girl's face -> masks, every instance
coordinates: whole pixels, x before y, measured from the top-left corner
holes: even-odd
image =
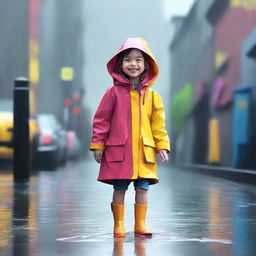
[[[132,49],[130,53],[124,56],[122,63],[122,71],[130,78],[130,82],[133,83],[137,83],[140,81],[140,77],[143,72],[144,72],[145,68],[145,61],[143,55],[141,51],[136,49]]]

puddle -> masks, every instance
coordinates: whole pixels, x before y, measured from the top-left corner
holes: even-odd
[[[133,232],[129,232],[125,238],[124,237],[124,242],[129,243],[139,240],[143,240],[145,242],[160,243],[181,242],[189,242],[210,243],[230,244],[234,244],[231,240],[223,239],[214,239],[205,237],[199,238],[187,238],[181,237],[183,238],[169,236],[161,234],[154,234],[152,238],[140,237],[136,237],[135,239]],[[56,240],[61,242],[84,243],[93,242],[91,243],[105,242],[109,242],[114,240],[112,239],[119,239],[117,238],[113,238],[113,234],[111,233],[102,233],[100,234],[89,235],[85,236],[86,235],[76,236],[71,237],[57,238]]]

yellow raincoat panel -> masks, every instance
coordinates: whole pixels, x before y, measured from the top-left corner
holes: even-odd
[[[137,90],[131,90],[132,127],[132,132],[133,136],[132,140],[133,164],[134,174],[132,179],[135,179],[139,177],[148,178],[152,179],[150,183],[158,183],[158,178],[156,170],[157,166],[157,162],[156,155],[157,151],[161,149],[166,149],[169,153],[170,149],[170,144],[168,134],[166,130],[165,123],[165,116],[163,103],[161,98],[158,93],[147,87],[144,92],[141,96]]]

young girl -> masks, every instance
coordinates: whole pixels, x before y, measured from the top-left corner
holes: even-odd
[[[135,216],[135,222],[134,231],[136,235],[152,236],[152,232],[145,227],[145,223],[147,207],[147,193],[150,185],[158,183],[158,178],[156,170],[157,165],[156,160],[156,153],[159,153],[164,163],[168,163],[168,157],[167,153],[171,150],[168,136],[165,125],[165,117],[164,108],[160,97],[151,87],[158,75],[158,66],[146,42],[143,38],[128,38],[120,48],[116,55],[108,62],[107,68],[114,81],[114,85],[107,90],[100,103],[93,120],[93,134],[90,149],[94,151],[94,156],[96,161],[101,164],[98,181],[113,185],[114,191],[111,205],[114,221],[114,237],[125,237],[124,220],[124,201],[125,193],[130,183],[133,182],[136,191],[134,208]]]

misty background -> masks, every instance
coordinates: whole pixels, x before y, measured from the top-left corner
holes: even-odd
[[[108,87],[112,86],[112,77],[107,73],[106,64],[117,51],[120,45],[129,37],[143,37],[148,43],[159,65],[160,73],[158,78],[152,88],[161,94],[163,99],[167,115],[169,116],[170,102],[170,53],[169,48],[171,39],[174,31],[171,22],[171,18],[175,15],[186,15],[194,0],[184,0],[180,2],[173,0],[150,1],[146,0],[132,0],[128,1],[112,0],[113,1],[105,0],[98,1],[86,0],[84,6],[84,11],[85,15],[84,20],[85,24],[84,43],[85,50],[84,83],[86,94],[85,101],[87,105],[91,110],[91,120],[100,100]],[[167,126],[169,121],[167,117]]]

